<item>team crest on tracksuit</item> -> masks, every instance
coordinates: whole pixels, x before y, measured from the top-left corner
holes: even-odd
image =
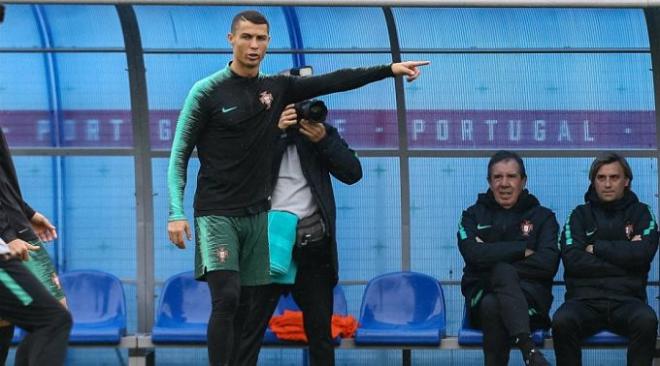
[[[229,252],[226,247],[224,247],[224,246],[217,250],[216,254],[221,263],[225,263],[229,256]]]
[[[524,220],[521,224],[521,230],[522,234],[524,237],[528,237],[531,233],[533,230],[533,224],[528,220]]]
[[[634,231],[634,227],[632,223],[627,223],[625,227],[625,234],[629,241],[632,237],[632,235]]]
[[[273,101],[273,97],[271,93],[268,91],[264,91],[260,93],[259,97],[259,101],[264,105],[266,110],[270,110]]]

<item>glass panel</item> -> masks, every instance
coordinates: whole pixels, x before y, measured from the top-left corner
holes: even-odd
[[[43,11],[45,25],[53,47],[109,47],[124,48],[123,34],[116,9],[114,5],[35,5],[37,11]]]
[[[393,78],[387,78],[355,90],[323,96],[319,98],[325,101],[329,109],[328,122],[336,127],[352,148],[373,149],[398,148],[398,133],[396,109],[396,103]],[[361,67],[391,63],[391,56],[387,55],[357,54],[341,54],[337,55],[307,54],[306,63],[314,68],[315,76],[342,68]]]
[[[58,117],[60,144],[66,146],[123,147],[132,147],[133,141],[130,108],[130,97],[126,58],[125,54],[59,54],[55,57],[58,73],[58,89],[62,112]]]
[[[362,158],[361,160],[364,177],[358,184],[347,186],[336,181],[333,185],[336,199],[337,215],[337,238],[340,266],[340,280],[368,280],[380,274],[401,270],[401,231],[399,166],[396,158]]]
[[[425,8],[397,8],[393,9],[402,48],[559,48],[564,49],[577,48],[649,48],[648,34],[643,9],[544,9],[468,8],[456,9],[423,7]]]
[[[11,147],[24,146],[49,146],[53,143],[51,129],[48,84],[44,59],[44,55],[36,54],[19,54],[10,53],[0,55],[0,108],[0,123]]]
[[[233,17],[241,11],[253,9],[261,12],[267,19],[270,25],[271,41],[269,47],[274,48],[291,48],[286,22],[281,7],[259,7],[211,6],[187,6],[134,6],[140,29],[143,48],[206,49],[230,48],[227,38]]]
[[[427,55],[412,55],[411,59],[432,59],[432,64],[421,78],[406,89],[407,115],[410,147],[414,149],[438,149],[453,148],[486,149],[510,148],[519,149],[599,149],[603,148],[654,149],[656,145],[655,108],[650,56],[646,54],[536,54],[514,55],[509,54],[489,55]]]
[[[129,278],[134,279],[136,271],[136,206],[135,198],[134,159],[130,157],[97,157],[71,157],[63,158],[62,173],[62,185],[63,195],[62,200],[64,220],[60,225],[66,270],[93,268],[111,273],[123,279]]]
[[[390,42],[382,8],[374,7],[370,8],[340,7],[296,7],[295,11],[298,17],[303,48],[311,49],[336,48],[350,48],[358,50],[368,48],[381,48],[390,49]]]
[[[133,145],[126,57],[122,54],[4,54],[0,59],[0,110],[0,122],[11,146],[24,146],[129,147]]]
[[[5,4],[5,17],[4,21],[0,26],[0,48],[38,48],[43,46],[41,38],[42,34],[35,19],[33,11],[35,5],[25,5]],[[5,68],[0,68],[1,71]]]
[[[172,275],[182,272],[194,270],[194,239],[186,242],[186,250],[180,250],[169,241],[167,233],[168,211],[168,199],[167,176],[168,158],[154,158],[152,162],[154,221],[154,256],[156,281],[164,281]],[[188,166],[187,183],[184,193],[184,208],[194,236],[193,219],[193,200],[196,187],[196,179],[199,168],[199,159],[191,159]]]

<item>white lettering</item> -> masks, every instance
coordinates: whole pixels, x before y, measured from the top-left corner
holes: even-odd
[[[99,141],[100,139],[100,129],[99,120],[93,119],[89,119],[86,123],[86,140],[89,141]]]
[[[570,142],[571,140],[572,142],[570,131],[567,120],[561,120],[560,123],[560,127],[559,131],[558,140],[560,142],[565,140]]]
[[[488,125],[488,141],[493,142],[494,140],[494,129],[495,125],[499,122],[496,120],[487,120],[486,119],[485,124]]]
[[[462,141],[472,141],[473,139],[473,134],[472,136],[473,130],[473,121],[471,120],[463,120],[461,121]]]
[[[48,120],[38,120],[37,123],[37,140],[39,141],[43,141],[47,138],[50,137],[50,121]]]
[[[449,139],[449,135],[448,120],[440,120],[436,121],[436,140],[439,141],[446,141]]]
[[[509,120],[509,140],[512,141],[520,141],[521,137],[521,121],[519,120]]]
[[[345,132],[344,126],[346,122],[346,120],[344,119],[335,119],[333,124],[339,133],[341,133]]]
[[[584,141],[587,142],[594,142],[595,140],[593,135],[590,135],[590,124],[588,120],[584,120],[583,122],[584,136]]]
[[[110,122],[113,126],[113,141],[120,141],[121,137],[121,125],[125,122],[121,119],[111,119]]]
[[[536,120],[532,123],[534,123],[534,140],[537,141],[545,141],[546,137],[546,132],[545,128],[546,124],[545,120]]]
[[[412,121],[413,133],[412,139],[415,141],[417,140],[418,133],[423,133],[425,130],[425,121],[420,119],[416,119]]]
[[[159,122],[159,140],[162,141],[169,141],[172,139],[171,126],[171,120],[167,119],[160,119]]]
[[[70,120],[65,120],[63,123],[63,132],[64,132],[63,136],[65,141],[74,141],[76,138],[76,120],[72,120],[68,119]]]

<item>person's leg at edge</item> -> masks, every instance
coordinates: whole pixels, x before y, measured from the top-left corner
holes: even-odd
[[[256,366],[264,335],[270,319],[278,303],[285,286],[277,284],[269,284],[271,285],[247,286],[241,287],[241,296],[239,310],[235,318],[235,327],[234,325],[235,338],[238,345],[238,351],[232,359],[231,366]]]
[[[0,320],[0,365],[4,365],[6,361],[9,351],[13,337],[15,327],[10,323],[4,320]]]
[[[501,313],[501,308],[496,296],[491,293],[489,293],[484,296],[479,305],[478,314],[480,323],[483,333],[483,343],[484,365],[489,366],[506,366],[509,360],[510,346],[510,337],[500,315]]]
[[[499,262],[492,268],[490,279],[490,289],[497,299],[501,311],[500,315],[504,326],[509,336],[513,338],[514,343],[520,350],[524,360],[527,365],[549,365],[547,361],[542,354],[533,344],[530,334],[530,323],[528,311],[529,305],[520,285],[520,280],[515,267],[508,263]]]
[[[259,353],[262,343],[264,333],[273,311],[277,305],[281,291],[281,287],[271,284],[267,226],[267,213],[263,212],[256,214],[235,219],[235,228],[240,246],[239,259],[241,290],[246,292],[240,299],[241,307],[239,317],[234,323],[234,336],[238,343],[234,345],[234,352],[239,355],[231,365],[252,366],[257,364]]]
[[[217,270],[206,273],[206,277],[211,295],[212,309],[207,329],[207,341],[209,362],[211,366],[228,366],[232,357],[232,353],[234,349],[235,336],[234,331],[234,319],[238,309],[241,289],[239,273],[237,271],[223,270]]]
[[[309,262],[301,261],[292,293],[295,301],[302,310],[304,327],[309,343],[310,366],[334,366],[335,362],[334,346],[332,338],[331,324],[333,312],[333,290],[335,283],[334,273],[328,261],[330,257],[329,253],[325,257],[324,263],[318,260]]]
[[[552,325],[553,343],[557,365],[576,366],[582,366],[581,348],[583,339],[595,333],[605,325],[601,321],[597,310],[588,305],[587,301],[568,300],[558,308],[553,317]]]
[[[629,343],[627,353],[627,366],[650,366],[653,362],[657,333],[657,328],[658,324],[657,317],[653,309],[649,305],[639,300],[636,299],[628,301],[617,307],[610,313],[610,322],[612,326],[612,330],[629,338]]]
[[[10,260],[0,264],[0,316],[28,332],[17,349],[15,364],[20,366],[27,365],[63,365],[65,360],[69,334],[72,324],[72,319],[70,314],[47,290],[22,263],[16,260]]]

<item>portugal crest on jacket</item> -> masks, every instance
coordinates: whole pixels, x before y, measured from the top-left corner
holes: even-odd
[[[634,227],[632,223],[627,223],[625,227],[625,234],[629,241],[632,237],[632,235],[634,231]]]
[[[273,101],[273,97],[271,93],[268,91],[264,91],[260,93],[259,97],[259,101],[264,105],[266,110],[270,110]]]
[[[521,232],[524,237],[528,237],[531,233],[533,230],[533,225],[531,221],[527,220],[523,220],[521,224]]]

